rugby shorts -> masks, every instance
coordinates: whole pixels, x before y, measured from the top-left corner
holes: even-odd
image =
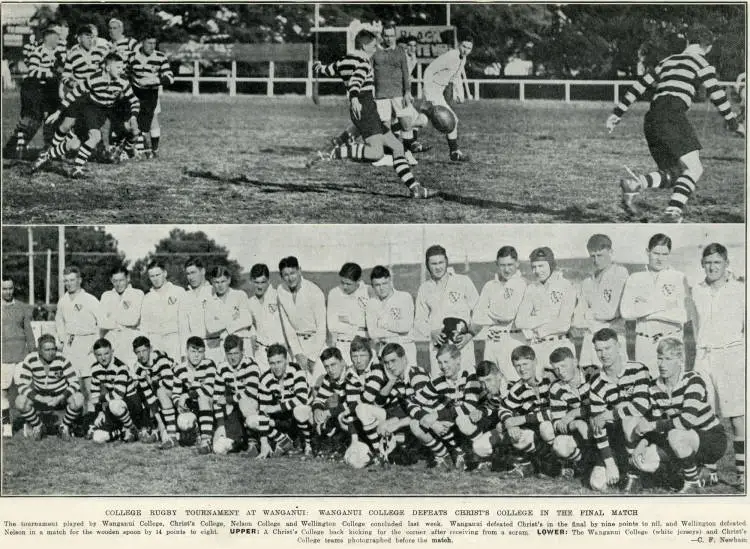
[[[374,99],[372,93],[364,93],[359,96],[361,107],[360,119],[355,119],[352,113],[350,113],[351,120],[358,130],[364,140],[375,135],[385,134],[389,131],[381,119]]]
[[[644,117],[644,134],[652,157],[660,169],[668,170],[679,166],[679,159],[684,155],[702,148],[694,129],[687,117],[687,108],[678,98],[660,97],[651,104],[651,108]]]

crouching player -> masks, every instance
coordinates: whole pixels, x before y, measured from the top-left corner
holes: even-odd
[[[627,493],[637,493],[640,488],[639,471],[629,464],[628,459],[638,443],[634,430],[638,422],[649,411],[649,392],[650,378],[648,368],[640,362],[625,362],[616,331],[605,327],[594,334],[593,343],[601,368],[590,378],[590,423],[591,435],[598,452],[598,460],[590,475],[590,485],[594,490],[603,491],[610,487],[620,484],[621,470],[627,470],[627,475],[622,489]]]
[[[136,362],[134,366],[134,374],[147,405],[159,427],[161,442],[160,449],[169,449],[178,445],[178,439],[176,421],[176,411],[172,400],[174,385],[174,361],[164,353],[152,348],[150,340],[144,336],[138,336],[132,342],[133,350],[136,356]]]
[[[212,452],[211,442],[214,430],[214,420],[218,410],[218,404],[215,393],[217,373],[217,366],[212,360],[205,358],[205,343],[201,337],[193,336],[187,339],[187,359],[175,367],[174,373],[175,377],[174,384],[173,399],[177,413],[177,426],[181,434],[181,443],[190,446],[196,443],[196,439],[199,434],[198,454],[208,454]]]
[[[127,365],[114,355],[111,343],[106,338],[100,338],[92,345],[97,362],[91,367],[91,394],[89,404],[97,416],[89,431],[91,437],[94,442],[101,443],[120,439],[124,442],[135,442],[138,438],[138,428],[145,428],[147,424],[147,417],[136,381]]]
[[[319,388],[312,403],[313,417],[316,431],[320,436],[332,441],[338,435],[348,434],[355,419],[347,402],[347,385],[349,381],[350,371],[347,367],[339,349],[335,347],[330,347],[325,349],[320,356],[325,372],[322,383]],[[356,437],[356,429],[352,435]]]
[[[19,366],[15,376],[18,392],[15,405],[25,422],[25,433],[29,428],[32,439],[39,440],[43,437],[43,425],[39,414],[58,409],[66,409],[58,434],[64,440],[69,440],[72,426],[81,414],[84,402],[79,379],[70,362],[58,353],[56,340],[53,335],[45,334],[38,339],[38,351],[30,353]]]
[[[310,390],[305,369],[296,363],[289,362],[287,348],[280,344],[271,344],[266,351],[269,367],[260,377],[258,388],[258,399],[259,409],[256,414],[248,416],[246,424],[249,429],[258,432],[260,439],[260,452],[257,458],[279,457],[288,453],[293,447],[293,437],[299,433],[303,440],[305,456],[312,456],[311,436],[312,432],[312,410],[309,402]]]
[[[224,341],[225,362],[220,366],[216,384],[215,395],[222,407],[217,416],[217,427],[214,436],[213,449],[215,454],[224,454],[242,449],[247,444],[250,457],[256,457],[259,453],[256,441],[247,441],[245,426],[248,418],[258,414],[258,387],[260,375],[259,367],[252,358],[245,357],[243,338],[231,333]]]
[[[563,461],[562,477],[572,478],[581,471],[582,457],[589,444],[588,405],[590,387],[584,378],[572,351],[566,347],[559,347],[550,354],[550,363],[557,377],[550,387],[550,414],[555,434],[552,448],[556,456]]]
[[[696,494],[702,492],[699,477],[699,465],[716,463],[724,454],[727,448],[727,437],[711,406],[705,382],[697,372],[684,372],[685,354],[683,342],[675,338],[664,338],[659,342],[657,350],[659,378],[653,381],[649,390],[651,409],[648,417],[641,418],[635,428],[635,435],[642,438],[630,461],[641,472],[656,472],[662,459],[671,458],[679,468],[684,482],[679,494]]]
[[[456,439],[456,426],[459,417],[468,417],[476,408],[481,392],[481,386],[475,375],[462,370],[461,352],[453,343],[441,346],[437,353],[437,362],[442,374],[434,378],[415,393],[413,399],[414,405],[410,410],[411,417],[410,428],[412,432],[426,447],[432,453],[435,467],[464,470],[466,465],[464,452]]]
[[[405,349],[397,343],[387,343],[381,353],[382,366],[373,365],[367,378],[361,402],[356,409],[357,418],[361,421],[364,432],[371,451],[379,453],[382,463],[386,462],[387,456],[380,450],[387,448],[382,439],[390,439],[395,434],[408,428],[411,420],[409,412],[414,394],[430,381],[428,374],[418,366],[408,367]]]

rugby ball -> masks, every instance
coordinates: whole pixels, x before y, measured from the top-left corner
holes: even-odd
[[[193,429],[197,422],[197,418],[195,414],[191,412],[187,412],[178,415],[176,423],[179,430],[184,432]]]
[[[455,116],[451,110],[444,106],[439,105],[435,105],[429,112],[428,116],[434,128],[441,133],[447,134],[453,131],[456,127],[457,122]]]
[[[367,466],[371,460],[371,455],[368,445],[358,441],[353,441],[351,445],[347,449],[344,456],[344,462],[356,469],[361,469]]]
[[[233,448],[234,444],[233,440],[224,436],[218,436],[214,441],[213,446],[213,450],[215,454],[224,455],[228,454]]]

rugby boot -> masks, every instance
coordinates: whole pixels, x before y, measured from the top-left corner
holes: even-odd
[[[450,160],[453,162],[466,162],[470,161],[470,156],[466,153],[465,153],[460,150],[455,150],[450,153]]]
[[[660,219],[660,222],[665,223],[683,223],[683,212],[681,208],[674,206],[668,206],[664,211]]]
[[[200,444],[197,449],[198,454],[203,455],[207,455],[211,453],[212,453],[211,442],[208,440],[203,440]]]
[[[676,493],[686,495],[699,495],[703,493],[703,490],[700,481],[696,480],[694,481],[685,481],[681,489]]]
[[[161,443],[158,447],[159,450],[167,450],[175,448],[178,446],[178,441],[171,437],[167,437],[166,440]]]
[[[645,188],[645,183],[641,177],[628,176],[620,179],[621,199],[621,205],[628,215],[637,216],[639,212],[635,205],[635,200]]]
[[[72,169],[68,175],[69,178],[74,179],[82,179],[86,177],[86,175],[82,167],[76,167]]]
[[[410,150],[413,153],[421,153],[426,152],[432,149],[432,145],[428,145],[418,141],[416,141],[411,145]]]
[[[272,454],[273,457],[280,457],[285,455],[290,452],[293,448],[293,442],[288,436],[284,436],[277,444]]]
[[[526,478],[534,476],[534,468],[531,462],[525,461],[527,462],[518,462],[514,464],[512,469],[508,471],[507,476],[511,477],[522,478]]]
[[[64,424],[60,424],[58,428],[58,436],[61,440],[66,441],[72,440],[71,439],[71,434],[70,430],[68,426]]]
[[[423,186],[420,183],[416,182],[410,185],[409,188],[411,198],[416,199],[428,199],[433,198],[439,195],[439,191],[434,190]]]
[[[45,149],[33,163],[31,168],[31,172],[34,173],[38,171],[51,160],[49,152]]]
[[[628,474],[625,479],[622,489],[623,492],[627,494],[639,494],[642,490],[642,482],[640,476]]]

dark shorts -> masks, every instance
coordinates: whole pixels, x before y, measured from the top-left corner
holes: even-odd
[[[385,126],[380,118],[374,98],[371,93],[364,93],[359,96],[359,100],[362,107],[360,117],[357,121],[350,113],[351,120],[360,133],[364,140],[374,135],[378,135],[388,133],[389,129]]]
[[[53,79],[43,83],[34,79],[24,79],[21,85],[21,117],[42,120],[45,116],[54,112],[59,106],[60,101],[58,94],[58,81]]]
[[[696,457],[697,461],[703,464],[713,464],[719,461],[723,456],[726,451],[728,442],[725,430],[722,425],[718,425],[710,430],[698,430],[699,441],[699,448]]]
[[[108,118],[108,108],[95,103],[87,96],[80,99],[68,108],[65,114],[66,117],[71,117],[76,119],[76,124],[75,131],[79,138],[86,137],[87,139],[89,130],[100,130]]]
[[[701,149],[701,145],[692,126],[687,117],[685,105],[679,99],[663,97],[656,100],[651,106],[644,119],[644,133],[650,152],[660,170],[669,170],[679,166],[679,159],[686,154]]]
[[[124,400],[131,418],[137,429],[148,427],[152,427],[149,414],[139,394],[126,396]],[[103,404],[105,422],[102,429],[110,431],[121,427],[120,421],[112,414],[104,402]]]
[[[437,411],[438,421],[445,422],[455,422],[458,414],[453,406],[447,406]]]
[[[140,111],[138,117],[138,124],[140,131],[145,133],[150,131],[151,124],[153,120],[159,97],[158,94],[158,88],[148,89],[142,89],[134,86],[133,90],[140,103]],[[129,118],[130,108],[129,101],[124,101],[127,108],[127,115]]]
[[[243,418],[239,408],[235,403],[229,413],[227,413],[225,408],[224,415],[224,424],[226,437],[234,441],[243,441],[246,437],[246,432]]]
[[[386,419],[397,418],[402,419],[410,416],[405,409],[401,404],[393,404],[385,409],[386,415]]]

